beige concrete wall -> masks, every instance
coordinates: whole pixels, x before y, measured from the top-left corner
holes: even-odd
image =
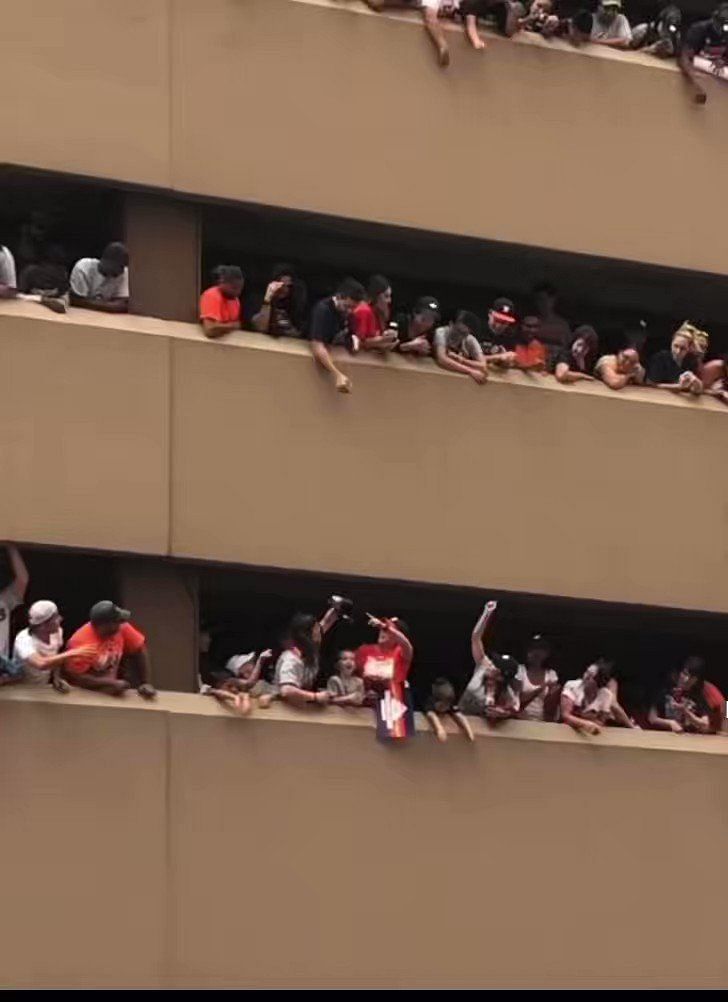
[[[351,397],[336,395],[302,344],[241,332],[218,344],[204,340],[195,325],[70,310],[65,318],[19,302],[0,305],[0,357],[10,378],[0,401],[0,463],[6,478],[0,501],[0,538],[179,557],[714,611],[728,612],[725,505],[728,474],[713,458],[722,454],[728,413],[711,400],[683,400],[650,388],[611,392],[601,385],[562,387],[551,378],[512,373],[479,387],[428,362],[342,358],[355,382]],[[710,487],[696,496],[694,469],[709,471]]]
[[[526,35],[512,42],[492,36],[487,54],[471,52],[459,31],[452,27],[453,65],[440,73],[416,17],[375,15],[356,0],[132,0],[123,4],[76,0],[30,0],[5,11],[3,27],[6,55],[0,67],[0,87],[15,97],[0,110],[0,161],[131,181],[201,194],[578,252],[725,273],[726,263],[721,228],[715,225],[715,197],[721,189],[728,142],[723,126],[727,98],[719,84],[708,80],[709,104],[701,109],[691,103],[675,67],[639,54],[622,54],[588,46],[578,51],[563,43]]]
[[[0,161],[48,169],[167,187],[170,179],[169,132],[170,64],[170,5],[168,0],[60,0],[30,0],[3,12],[3,58],[0,65],[0,90],[9,97],[0,106]]]
[[[5,986],[318,987],[722,988],[728,977],[722,916],[728,881],[721,863],[725,842],[725,739],[613,731],[587,743],[563,726],[516,722],[496,735],[480,726],[474,747],[454,736],[442,747],[425,731],[398,751],[377,746],[367,711],[304,714],[275,709],[247,720],[234,719],[203,697],[164,693],[155,708],[76,693],[68,697],[5,690],[0,698],[0,750],[13,764],[0,778],[5,814],[0,846],[7,861],[0,943],[0,981]]]
[[[155,553],[165,552],[168,545],[169,482],[169,341],[136,333],[133,323],[113,327],[113,317],[99,315],[99,326],[83,310],[55,320],[43,307],[25,307],[10,303],[0,318],[0,343],[4,388],[0,396],[0,460],[4,486],[0,492],[0,520],[4,537],[81,547]]]

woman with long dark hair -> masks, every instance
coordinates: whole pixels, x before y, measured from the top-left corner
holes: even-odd
[[[340,616],[339,606],[333,603],[319,620],[311,614],[298,612],[292,617],[284,636],[284,649],[278,658],[275,668],[275,684],[281,699],[297,706],[312,704],[327,704],[330,700],[330,693],[325,689],[315,689],[320,669],[319,659],[322,640]]]

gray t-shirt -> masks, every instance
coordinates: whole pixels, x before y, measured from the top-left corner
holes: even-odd
[[[318,665],[310,666],[306,665],[299,651],[295,647],[282,652],[276,663],[275,672],[275,686],[280,687],[288,685],[312,692],[318,672]]]
[[[447,325],[436,329],[433,338],[433,353],[439,349],[454,352],[474,361],[480,361],[484,358],[482,349],[476,338],[471,334],[461,334],[453,325]]]

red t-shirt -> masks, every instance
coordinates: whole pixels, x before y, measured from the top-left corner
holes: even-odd
[[[213,286],[204,291],[200,298],[200,307],[199,312],[200,320],[209,320],[219,323],[239,322],[241,311],[241,304],[238,298],[230,299],[224,296],[219,286]]]
[[[350,331],[361,339],[365,340],[383,335],[384,329],[380,317],[368,302],[360,302],[351,313],[349,323]]]
[[[399,644],[392,648],[382,648],[379,644],[362,645],[357,649],[355,657],[357,670],[363,679],[366,688],[382,688],[392,681],[403,683],[407,678],[411,665],[411,661],[407,656],[403,647]]]
[[[116,678],[121,660],[125,655],[138,653],[144,648],[146,641],[145,636],[129,623],[122,623],[118,631],[110,637],[100,638],[93,624],[89,622],[82,626],[72,635],[67,644],[67,649],[71,649],[93,645],[96,649],[93,654],[71,659],[67,664],[68,671],[82,675],[89,672],[99,675],[109,675]]]
[[[520,367],[526,369],[546,366],[546,353],[545,346],[538,339],[534,339],[526,345],[517,345],[515,351],[517,363]]]

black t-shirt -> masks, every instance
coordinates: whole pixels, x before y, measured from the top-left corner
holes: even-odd
[[[554,372],[559,364],[567,364],[569,371],[584,373],[588,375],[592,375],[594,366],[597,360],[598,354],[590,354],[585,357],[583,368],[578,365],[570,347],[562,347],[553,358],[552,367]]]
[[[688,356],[681,363],[677,363],[669,349],[665,349],[656,353],[650,360],[647,367],[647,381],[656,384],[670,384],[677,383],[681,375],[686,372],[695,372],[696,364],[694,357]]]
[[[310,322],[309,339],[313,341],[319,341],[329,345],[345,343],[348,328],[346,319],[336,307],[332,297],[328,297],[317,303],[312,312]]]
[[[690,27],[685,37],[685,48],[691,52],[713,58],[724,59],[728,57],[728,32],[725,33],[714,25],[713,20],[698,21]]]

